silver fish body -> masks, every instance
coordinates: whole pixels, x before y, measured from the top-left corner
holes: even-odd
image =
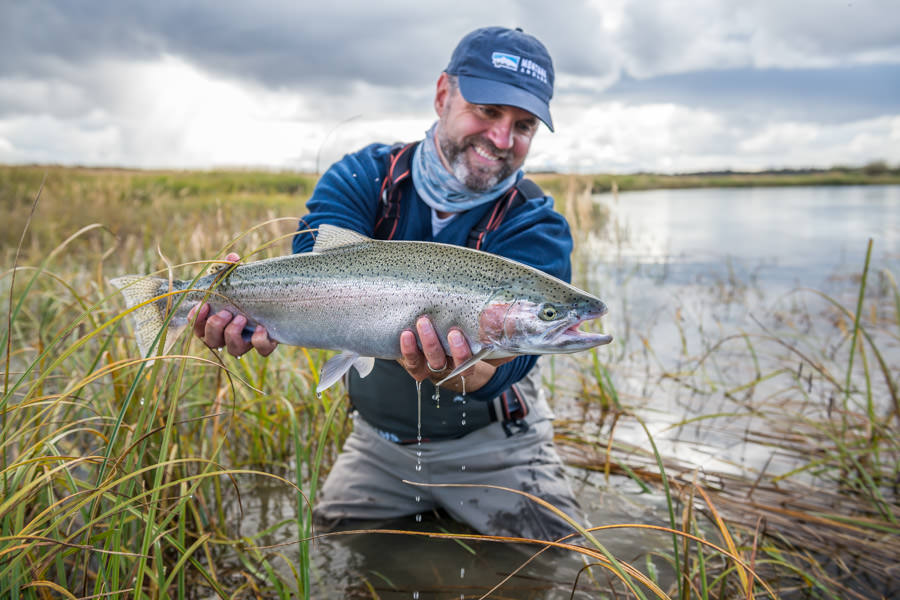
[[[541,271],[502,257],[462,247],[430,242],[378,241],[335,226],[321,225],[313,252],[246,263],[209,275],[194,282],[174,281],[172,290],[185,295],[168,326],[177,328],[186,325],[187,310],[201,302],[208,302],[214,312],[223,309],[246,316],[250,328],[262,323],[272,339],[284,344],[343,351],[323,378],[320,390],[337,380],[353,364],[366,373],[373,358],[400,359],[399,332],[414,328],[417,317],[429,314],[449,355],[446,334],[453,326],[463,331],[476,360],[523,354],[570,353],[611,342],[611,336],[577,330],[580,323],[600,317],[608,310],[601,300]],[[143,355],[148,354],[167,315],[167,306],[178,303],[177,295],[155,300],[135,310],[137,339]],[[127,276],[110,281],[124,293],[129,308],[170,292],[168,279]]]

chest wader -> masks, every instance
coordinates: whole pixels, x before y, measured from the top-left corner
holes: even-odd
[[[512,385],[491,401],[469,400],[455,392],[440,390],[439,400],[434,398],[436,389],[428,379],[422,382],[421,391],[422,429],[423,441],[459,438],[490,423],[500,421],[508,437],[529,428],[525,420],[540,391],[539,369],[536,365],[522,382]],[[414,443],[417,437],[416,424],[408,418],[419,410],[416,387],[404,369],[395,361],[377,359],[371,373],[364,380],[351,368],[348,384],[351,403],[364,419],[385,437],[401,444]],[[401,200],[404,194],[416,194],[411,179],[411,160],[418,142],[395,146],[391,151],[388,169],[380,191],[381,210],[375,224],[373,238],[389,240],[395,235],[400,219]],[[523,178],[497,201],[469,233],[467,247],[481,250],[486,235],[499,228],[509,211],[522,205],[529,199],[538,198],[544,195],[540,187],[530,179]],[[541,398],[541,405],[547,402]]]

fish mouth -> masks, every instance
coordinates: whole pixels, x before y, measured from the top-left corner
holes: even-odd
[[[572,324],[565,324],[548,332],[545,338],[545,343],[557,352],[576,352],[594,347],[611,343],[614,338],[610,335],[580,330],[581,325],[600,316],[599,315],[582,318]]]

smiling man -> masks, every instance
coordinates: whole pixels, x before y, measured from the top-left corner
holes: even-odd
[[[473,355],[462,331],[436,332],[427,314],[422,314],[413,330],[399,332],[402,361],[377,360],[372,373],[363,380],[352,370],[347,382],[355,426],[323,487],[314,512],[321,521],[391,519],[438,509],[486,534],[556,539],[573,531],[567,523],[520,495],[485,487],[418,488],[402,482],[486,484],[511,488],[537,495],[578,519],[578,508],[553,445],[552,415],[544,395],[536,356],[478,362],[441,386],[438,394],[433,385]],[[322,177],[307,204],[308,212],[293,243],[294,253],[311,251],[317,225],[329,223],[381,239],[433,241],[473,247],[528,264],[568,282],[572,241],[567,221],[553,209],[553,201],[520,171],[541,121],[552,130],[549,102],[552,96],[554,71],[550,55],[540,41],[520,30],[491,27],[475,30],[462,39],[437,82],[434,104],[438,119],[421,142],[393,145],[373,144],[336,162]],[[204,306],[195,322],[195,333],[211,347],[225,346],[236,357],[254,348],[265,356],[276,348],[259,327],[249,343],[240,337],[247,320],[224,311],[211,317]],[[414,382],[422,382],[421,397]]]

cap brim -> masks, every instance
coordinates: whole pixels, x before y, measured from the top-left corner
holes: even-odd
[[[554,131],[548,105],[529,92],[513,85],[476,77],[464,75],[458,75],[459,90],[464,99],[468,102],[474,104],[493,104],[514,106],[530,112],[543,122],[550,130]]]

